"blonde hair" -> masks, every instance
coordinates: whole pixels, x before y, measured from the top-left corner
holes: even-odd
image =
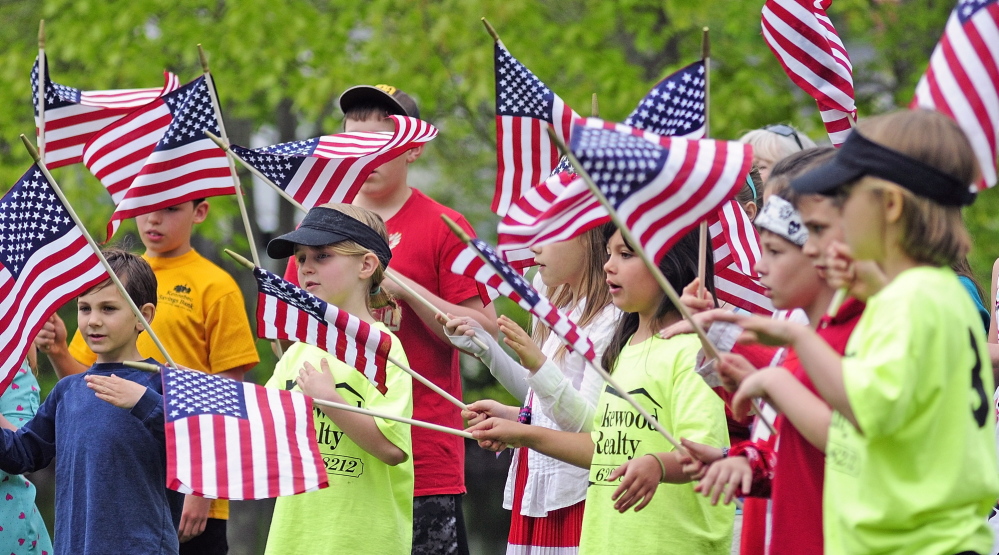
[[[978,177],[978,164],[968,140],[956,122],[938,112],[927,110],[906,110],[863,120],[857,128],[868,139],[920,161],[954,177],[970,186]],[[899,246],[903,253],[917,262],[939,266],[950,266],[967,255],[971,246],[971,240],[963,221],[960,206],[944,206],[924,197],[920,197],[903,187],[885,180],[867,177],[857,182],[871,182],[875,195],[881,195],[888,189],[899,190],[903,204],[900,220]]]
[[[546,287],[544,293],[555,307],[562,309],[581,299],[585,299],[583,311],[576,325],[584,327],[594,320],[611,301],[609,289],[606,284],[606,275],[603,268],[606,261],[607,238],[613,233],[613,224],[604,224],[588,231],[576,238],[581,241],[584,252],[581,272],[580,289],[577,300],[566,283],[553,288]],[[543,345],[550,334],[550,328],[539,320],[534,323],[533,336],[538,345]],[[561,360],[567,351],[566,345],[562,344],[554,355],[554,360]]]
[[[371,228],[388,243],[388,235],[386,226],[381,216],[369,210],[349,204],[339,203],[326,203],[319,207],[335,210],[355,219]],[[369,309],[376,309],[391,305],[395,306],[394,299],[380,286],[385,276],[385,268],[379,259],[378,265],[370,278],[369,297],[365,300]],[[369,253],[374,254],[371,250],[366,248],[352,240],[345,240],[328,246],[330,250],[339,255],[348,256],[362,256]]]
[[[800,147],[793,136],[784,136],[769,130],[762,128],[749,131],[737,140],[742,143],[751,145],[755,156],[760,159],[771,160],[775,163],[790,155],[800,151],[815,148],[816,144],[803,133],[795,129],[798,139],[802,142]]]

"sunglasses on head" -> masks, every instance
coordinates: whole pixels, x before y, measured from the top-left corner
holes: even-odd
[[[792,137],[802,151],[804,149],[803,145],[795,129],[785,124],[775,124],[773,125],[769,125],[763,128],[766,130],[785,137]]]

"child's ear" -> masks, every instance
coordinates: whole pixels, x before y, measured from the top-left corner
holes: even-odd
[[[202,223],[206,218],[210,208],[208,200],[204,200],[196,206],[195,206],[193,214],[193,220],[195,224]]]
[[[150,303],[146,303],[140,307],[140,311],[143,315],[147,322],[151,324],[155,316],[156,308],[154,304]],[[141,332],[145,330],[141,322],[136,322],[136,330]]]
[[[885,222],[893,224],[900,221],[905,201],[902,191],[895,187],[887,187],[882,192],[883,204],[885,212]]]
[[[411,163],[415,162],[422,154],[425,146],[421,145],[410,149],[406,152],[406,162]]]
[[[758,213],[759,208],[756,202],[750,200],[744,207],[745,210],[750,221],[754,220]]]
[[[369,252],[364,255],[362,259],[362,263],[359,274],[359,279],[367,279],[371,277],[379,266],[379,261],[376,255]]]

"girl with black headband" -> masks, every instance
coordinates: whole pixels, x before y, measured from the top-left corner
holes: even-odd
[[[265,553],[281,554],[296,553],[409,554],[412,547],[414,473],[409,425],[325,407],[314,408],[319,447],[329,479],[329,488],[276,500]],[[392,336],[391,358],[405,365],[407,360],[399,340],[371,315],[371,310],[389,302],[380,285],[391,256],[385,227],[380,217],[362,208],[344,204],[329,204],[311,209],[298,229],[272,240],[267,247],[267,255],[277,259],[295,256],[300,287]],[[308,396],[408,417],[412,416],[412,382],[410,376],[390,362],[386,369],[386,391],[383,395],[362,373],[319,348],[298,342],[287,350],[267,383],[268,388],[299,389]]]
[[[792,188],[800,192],[834,195],[843,200],[843,230],[853,259],[875,261],[889,283],[871,298],[841,358],[810,329],[785,323],[746,318],[732,318],[748,331],[746,338],[792,345],[820,394],[834,410],[828,432],[824,494],[825,551],[830,554],[898,553],[985,554],[992,548],[992,534],[985,520],[999,493],[994,412],[990,403],[993,381],[985,338],[975,307],[949,265],[968,252],[971,243],[959,210],[975,200],[971,187],[978,175],[977,163],[967,138],[953,121],[938,113],[920,110],[890,114],[861,122],[831,162],[792,181]]]

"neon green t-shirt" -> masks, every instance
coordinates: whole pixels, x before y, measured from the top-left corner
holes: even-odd
[[[293,496],[281,497],[276,500],[265,552],[272,555],[339,553],[364,554],[409,554],[411,550],[414,477],[410,425],[379,418],[374,419],[384,436],[410,456],[406,461],[396,466],[387,465],[362,449],[341,431],[317,406],[314,410],[318,443],[327,469],[329,488]],[[406,417],[412,417],[412,378],[390,362],[386,371],[387,392],[384,396],[358,371],[312,345],[297,343],[284,353],[266,387],[299,390],[294,381],[305,360],[319,368],[321,358],[329,360],[338,391],[349,404]],[[391,357],[403,364],[408,364],[401,342],[393,335]],[[388,332],[382,324],[375,324],[381,331]]]
[[[725,554],[730,553],[734,516],[733,506],[711,506],[709,499],[693,491],[694,484],[660,484],[650,504],[637,514],[633,509],[623,514],[616,511],[611,496],[621,481],[609,482],[605,479],[613,470],[628,460],[650,453],[673,451],[673,447],[629,404],[607,384],[599,399],[591,435],[595,447],[590,473],[582,527],[580,554],[674,554],[678,553]],[[680,335],[667,340],[655,337],[636,345],[626,345],[616,363],[613,378],[676,438],[685,437],[697,442],[720,447],[728,446],[729,442],[723,402],[694,370],[695,358],[700,346],[695,335]]]
[[[863,434],[857,431],[843,416],[834,411],[828,437],[824,494],[824,528],[826,554],[860,555],[870,553],[915,554],[955,554],[966,550],[986,553],[991,549],[992,535],[985,520],[999,493],[994,424],[988,393],[993,389],[991,366],[980,319],[963,286],[949,268],[918,267],[904,272],[870,300],[849,342],[843,362],[843,379],[849,401]]]

